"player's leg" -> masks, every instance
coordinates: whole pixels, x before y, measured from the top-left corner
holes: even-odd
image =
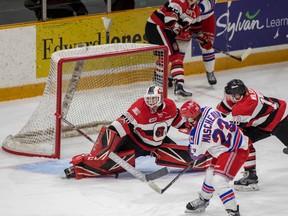
[[[283,149],[283,153],[288,154],[288,135],[287,137],[288,129],[288,116],[286,116],[277,126],[272,132],[272,134],[276,136],[276,137],[287,147]]]
[[[183,57],[178,50],[176,53],[175,49],[172,54],[169,57],[169,61],[171,64],[171,70],[170,72],[173,80],[175,80],[174,94],[177,96],[187,97],[191,97],[192,95],[192,93],[185,90],[184,87],[184,70],[183,61],[184,57]]]
[[[166,35],[165,30],[153,23],[147,22],[145,28],[145,35],[148,42],[152,44],[162,45],[166,45],[165,44],[162,38],[164,34],[165,35]],[[158,86],[162,86],[163,84],[163,65],[162,61],[163,61],[161,56],[158,56],[157,52],[155,52],[154,55],[159,57],[158,58],[156,62],[156,66],[154,72],[153,80],[154,84]]]
[[[258,182],[258,178],[256,168],[256,150],[253,146],[253,143],[266,138],[270,136],[270,133],[265,132],[255,127],[249,127],[249,129],[244,129],[244,134],[249,137],[249,148],[250,152],[247,160],[244,164],[244,169],[245,171],[242,178],[236,181],[234,181],[234,186],[235,190],[244,191],[255,191],[259,190]]]
[[[108,156],[111,151],[116,152],[122,158],[127,162],[133,166],[135,166],[135,151],[127,146],[120,148],[125,145],[125,140],[119,138],[116,132],[113,131],[104,127],[103,127],[100,132],[97,139],[94,144],[89,154],[80,154],[73,157],[71,162],[70,162],[73,166],[64,170],[67,178],[75,177],[76,179],[80,179],[84,177],[92,177],[112,175],[118,175],[118,173],[125,172],[125,170],[109,158]]]
[[[191,38],[192,37],[188,38],[188,40],[178,39],[177,37],[176,41],[178,45],[179,49],[179,52],[182,57],[183,61],[185,57],[185,54],[188,48],[190,43]],[[173,79],[172,75],[171,74],[171,70],[168,78],[168,87],[173,87],[173,82],[176,82],[176,79]]]
[[[172,79],[176,81],[174,93],[177,95],[181,95],[183,97],[188,97],[192,96],[192,93],[185,91],[183,85],[184,87],[184,75],[183,60],[183,56],[180,54],[178,45],[175,38],[175,34],[171,30],[162,28],[154,24],[147,22],[146,25],[145,29],[145,33],[149,43],[155,44],[164,45],[168,48],[169,58],[169,62],[171,65],[171,69],[170,74],[171,72]]]
[[[71,162],[73,166],[69,168],[64,170],[65,173],[67,178],[71,178],[74,177],[77,179],[93,177],[108,176],[109,176],[113,175],[118,176],[119,173],[126,172],[126,170],[121,167],[108,157],[108,153],[107,151],[107,155],[101,158],[94,157],[89,154],[87,155],[84,154],[75,156],[73,157]],[[117,152],[117,155],[133,166],[135,166],[135,154],[134,150],[125,150],[127,151]],[[72,172],[71,174],[71,170],[73,170]]]
[[[217,82],[217,80],[214,73],[215,63],[215,52],[213,46],[211,49],[207,50],[202,47],[200,43],[200,50],[201,48],[203,62],[206,70],[206,74],[208,82],[211,85],[215,85]],[[214,12],[212,15],[207,18],[203,19],[201,23],[202,27],[202,31],[210,38],[210,40],[214,41],[215,35],[215,17]]]
[[[244,164],[244,168],[243,177],[236,181],[234,181],[234,186],[235,190],[242,191],[255,191],[259,190],[258,181],[258,177],[256,171],[256,151],[252,143],[251,139],[249,139],[249,154],[247,159],[245,163]]]
[[[214,168],[213,177],[213,187],[218,195],[224,206],[229,215],[240,216],[239,209],[233,189],[230,187],[229,182],[232,181],[244,163],[247,159],[250,150],[238,149],[237,152],[227,152],[220,155]]]
[[[207,169],[205,174],[205,178],[202,184],[202,188],[200,192],[198,192],[198,196],[200,197],[190,202],[186,205],[186,208],[185,213],[199,213],[204,212],[209,204],[211,198],[212,198],[214,191],[214,189],[212,185],[214,165],[217,160],[218,159],[213,158],[209,168]]]

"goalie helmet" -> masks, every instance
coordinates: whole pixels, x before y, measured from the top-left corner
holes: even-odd
[[[201,109],[200,105],[194,101],[190,100],[188,101],[187,101],[181,106],[180,111],[181,116],[185,118],[186,118],[190,123],[189,118],[193,121],[192,122],[197,119],[202,112]]]
[[[234,95],[238,94],[241,95],[245,95],[246,91],[246,87],[243,81],[239,79],[234,79],[230,81],[226,84],[225,89],[225,93],[229,95]]]
[[[163,94],[162,89],[156,86],[150,86],[146,91],[146,92],[144,96],[144,100],[146,104],[150,109],[151,114],[152,113],[155,113],[157,111],[158,107],[162,105],[163,101]]]

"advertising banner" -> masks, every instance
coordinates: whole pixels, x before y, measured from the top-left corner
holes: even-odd
[[[97,45],[109,43],[145,43],[144,29],[147,19],[156,8],[147,8],[140,10],[132,10],[128,12],[122,12],[103,15],[112,20],[112,23],[109,35],[105,30],[104,24],[101,15],[74,19],[68,19],[55,22],[49,22],[37,25],[36,48],[37,52],[36,59],[36,74],[37,78],[45,77],[49,74],[50,58],[51,54],[58,50],[67,49],[76,47],[79,42],[85,43],[87,46],[92,45]],[[288,44],[288,0],[241,0],[237,1],[223,2],[216,4],[215,8],[216,24],[216,31],[215,46],[226,51],[242,50],[250,47],[254,48],[284,44]],[[192,56],[199,56],[201,53],[197,43],[193,42],[191,47],[192,51]]]
[[[112,22],[109,34],[106,31],[103,20],[101,16],[97,16],[68,21],[62,21],[47,23],[37,26],[37,37],[36,44],[37,50],[36,63],[37,67],[36,70],[37,78],[45,77],[49,74],[50,58],[52,53],[59,50],[75,48],[79,42],[84,43],[88,46],[90,46],[111,43],[142,43],[146,42],[144,39],[144,30],[147,19],[155,9],[151,8],[150,9],[140,10],[140,13],[136,11],[132,11],[128,13],[116,13],[110,14],[104,17],[111,19]]]
[[[242,50],[250,47],[254,48],[271,46],[275,45],[286,44],[288,43],[288,0],[277,0],[273,1],[269,0],[240,0],[238,1],[234,1],[218,4],[217,3],[214,9],[216,18],[216,29],[215,46],[227,51]],[[192,46],[192,55],[195,56],[200,55],[200,51],[197,44],[193,41]]]

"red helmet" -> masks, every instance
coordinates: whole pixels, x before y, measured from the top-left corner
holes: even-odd
[[[187,101],[181,106],[180,111],[181,116],[186,118],[190,118],[194,120],[195,119],[199,116],[200,113],[201,115],[201,108],[199,104],[194,101],[190,100],[188,101]]]

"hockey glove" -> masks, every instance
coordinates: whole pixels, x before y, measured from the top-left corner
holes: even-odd
[[[182,26],[180,25],[176,22],[172,29],[173,32],[177,35],[180,33]]]
[[[206,49],[207,50],[211,49],[212,47],[213,49],[213,46],[211,38],[209,37],[201,31],[197,33],[196,40],[199,41],[200,44],[202,48]]]
[[[178,131],[185,134],[189,134],[191,130],[192,126],[193,125],[188,122],[185,122],[184,127],[180,128]]]
[[[186,31],[180,31],[179,34],[178,33],[175,39],[177,40],[186,41],[190,41],[192,36],[192,32],[188,30]]]
[[[189,144],[188,147],[189,152],[190,156],[193,160],[199,160],[204,157],[204,154],[200,154],[196,156],[196,154],[195,154],[197,151],[197,147],[199,147],[199,146],[191,144]]]

